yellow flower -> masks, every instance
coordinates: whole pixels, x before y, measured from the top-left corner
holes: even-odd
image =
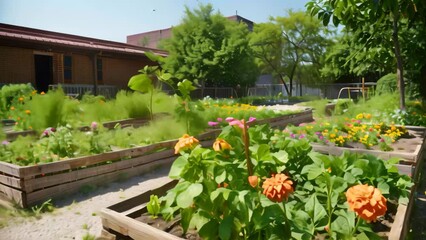
[[[356,119],[363,119],[364,115],[363,117],[363,113],[359,113],[361,114],[356,115]]]
[[[347,201],[349,205],[350,210],[354,211],[357,214],[363,219],[367,221],[367,222],[376,221],[378,217],[383,215],[387,212],[386,200],[381,193],[380,190],[372,186],[364,185],[355,185],[347,190],[346,195]]]
[[[198,145],[199,143],[199,141],[195,138],[192,136],[187,135],[189,134],[185,134],[180,138],[179,139],[174,148],[175,150],[175,154],[176,154],[183,150],[191,149]]]
[[[39,94],[41,95],[45,95],[45,92],[43,91]]]
[[[25,112],[27,115],[31,114],[31,111],[29,110],[25,110]]]
[[[10,110],[14,111],[12,110],[15,110],[15,108],[16,107],[12,106],[11,105]]]
[[[22,97],[18,98],[18,101],[22,101],[21,102],[25,100],[23,99],[25,98]]]
[[[217,152],[225,150],[230,150],[232,148],[230,144],[224,140],[219,138],[213,143],[213,149]]]

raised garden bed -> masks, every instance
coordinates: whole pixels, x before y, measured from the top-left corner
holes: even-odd
[[[16,202],[16,204],[22,207],[26,207],[31,206],[52,198],[63,197],[64,195],[79,191],[85,185],[106,183],[115,181],[124,177],[129,177],[142,174],[156,167],[169,166],[175,158],[172,148],[178,140],[171,140],[150,145],[120,150],[89,156],[81,157],[32,166],[19,166],[3,162],[0,162],[0,197]],[[308,110],[303,112],[292,115],[288,115],[267,119],[259,120],[258,124],[270,123],[274,127],[283,127],[289,124],[297,124],[312,121],[312,111]],[[198,139],[204,144],[210,145],[220,131],[212,130],[198,136]]]
[[[425,139],[426,135],[426,127],[406,126],[410,137],[398,139],[392,146],[394,150],[390,151],[382,151],[378,149],[378,146],[375,146],[370,149],[366,149],[360,144],[350,144],[344,147],[333,146],[331,142],[329,145],[321,145],[316,143],[312,143],[312,146],[315,151],[326,154],[337,155],[341,155],[344,151],[348,151],[361,154],[371,154],[383,159],[397,158],[401,159],[397,166],[401,173],[409,175],[415,180],[419,174],[417,165],[418,166],[425,156],[426,143]]]
[[[168,232],[181,233],[181,228],[179,231],[179,226],[175,227],[170,227],[170,231],[166,232],[155,227],[150,224],[144,222],[146,218],[141,217],[147,212],[146,203],[150,201],[150,196],[153,195],[164,196],[168,190],[174,187],[177,182],[171,180],[168,183],[158,188],[150,190],[141,194],[108,207],[101,210],[100,216],[101,216],[103,228],[106,232],[106,235],[110,235],[111,239],[124,239],[147,240],[172,240],[183,239]],[[414,195],[412,190],[408,205],[400,204],[397,208],[396,213],[391,214],[393,222],[387,223],[387,225],[391,225],[390,229],[386,231],[380,230],[380,234],[384,239],[395,240],[404,239],[409,229],[409,220],[411,209],[414,203]],[[175,220],[172,224],[168,225],[178,225]],[[198,239],[196,238],[187,238],[190,239]]]

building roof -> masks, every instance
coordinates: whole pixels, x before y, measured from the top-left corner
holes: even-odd
[[[42,30],[0,23],[0,40],[11,40],[15,42],[25,42],[31,44],[39,44],[72,48],[91,51],[104,52],[109,52],[136,55],[144,55],[145,52],[153,52],[160,55],[166,56],[167,52],[162,50],[146,48],[119,42],[110,41],[80,36],[49,31]]]

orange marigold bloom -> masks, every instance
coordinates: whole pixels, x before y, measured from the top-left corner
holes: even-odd
[[[383,215],[387,212],[386,199],[381,193],[380,190],[372,186],[364,185],[355,185],[347,190],[346,195],[347,201],[351,210],[357,213],[360,217],[368,222],[376,221],[378,217]]]
[[[24,101],[24,99],[25,98],[22,97],[18,98],[18,101]]]
[[[226,150],[230,150],[232,148],[230,144],[229,143],[222,139],[218,138],[213,144],[213,149],[218,152],[221,151]]]
[[[295,192],[294,191],[292,186],[293,182],[289,179],[289,177],[284,174],[280,173],[277,174],[271,176],[273,177],[269,178],[268,178],[264,181],[262,186],[263,190],[263,194],[269,199],[274,202],[282,202],[284,198],[286,201],[288,197],[291,193]]]
[[[175,150],[175,154],[179,153],[181,150],[185,150],[194,148],[195,146],[199,144],[199,141],[195,138],[192,136],[187,135],[189,134],[184,134],[179,140],[176,144],[174,148]]]
[[[29,115],[30,113],[31,115],[31,111],[29,110],[25,110],[25,113]]]
[[[45,95],[45,92],[43,91],[39,94],[44,95]]]
[[[248,176],[248,181],[250,185],[254,188],[258,185],[258,176],[254,176],[255,175],[251,176]]]

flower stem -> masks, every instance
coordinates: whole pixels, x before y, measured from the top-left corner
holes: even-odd
[[[249,176],[252,176],[253,174],[253,168],[252,163],[250,159],[249,144],[249,137],[247,129],[247,126],[245,120],[242,120],[243,124],[243,138],[245,149],[245,154],[247,163],[247,167]]]
[[[358,215],[356,224],[352,232],[352,236],[354,236],[357,230],[358,226],[359,226],[361,221],[362,221],[362,218]]]
[[[282,202],[283,208],[283,213],[284,211],[283,217],[284,215],[284,221],[285,225],[284,227],[285,231],[285,235],[286,235],[284,239],[291,239],[291,233],[290,222],[287,217],[286,206],[285,207],[285,203],[284,201]]]

